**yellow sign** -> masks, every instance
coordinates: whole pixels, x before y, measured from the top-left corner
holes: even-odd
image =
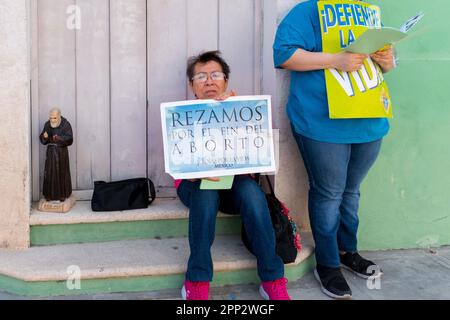
[[[335,69],[325,69],[325,75],[329,107],[329,115],[331,119],[366,118],[392,118],[392,106],[388,88],[381,69],[370,57],[365,60],[363,67],[359,71],[345,72]],[[353,0],[324,0],[318,2],[318,7],[322,34],[323,52],[330,53],[337,53],[341,52],[369,28],[381,28],[381,22],[380,7]]]

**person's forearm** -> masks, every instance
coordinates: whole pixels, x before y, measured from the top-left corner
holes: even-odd
[[[309,71],[327,69],[335,67],[334,55],[329,53],[315,52],[309,52],[302,49],[297,49],[290,59],[285,62],[281,65],[282,68],[294,71]]]

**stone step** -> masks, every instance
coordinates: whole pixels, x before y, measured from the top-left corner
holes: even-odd
[[[30,220],[31,246],[38,246],[64,244],[99,242],[140,239],[182,237],[187,236],[188,228],[188,209],[177,199],[158,199],[146,209],[114,212],[92,212],[89,201],[77,201],[75,206],[69,213],[44,213],[37,210],[37,204],[33,204]],[[216,235],[240,234],[241,224],[240,217],[219,213],[216,226]]]
[[[98,293],[153,291],[167,289],[181,288],[184,278],[189,251],[187,238],[130,240],[99,243],[71,244],[40,247],[35,247],[22,251],[0,249],[0,290],[20,295],[41,296],[78,295]],[[217,236],[212,249],[214,264],[214,278],[212,286],[258,283],[255,258],[246,249],[237,235]],[[295,262],[286,266],[285,275],[291,281],[295,281],[311,270],[314,264],[312,236],[308,233],[302,233],[302,249]]]

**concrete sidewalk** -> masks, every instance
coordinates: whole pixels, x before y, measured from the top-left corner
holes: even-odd
[[[357,277],[345,270],[343,272],[353,292],[353,299],[358,300],[445,300],[450,299],[450,246],[434,249],[399,250],[385,251],[361,252],[363,256],[378,263],[383,268],[384,274],[379,283],[372,281],[368,283],[366,280]],[[134,293],[100,294],[83,296],[61,297],[51,297],[33,298],[18,296],[0,292],[0,300],[37,300],[41,299],[60,300],[180,300],[180,290],[166,290],[165,291]],[[288,288],[292,299],[299,300],[325,300],[330,299],[322,293],[318,284],[311,272],[298,281],[289,283]],[[211,289],[210,295],[213,300],[261,300],[257,285],[241,285],[239,286],[229,286]]]

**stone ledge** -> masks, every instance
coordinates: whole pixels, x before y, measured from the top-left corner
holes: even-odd
[[[189,250],[187,238],[173,238],[175,239],[119,241],[104,243],[92,243],[73,245],[61,245],[45,247],[35,247],[24,251],[0,250],[0,274],[28,282],[65,281],[69,278],[68,270],[69,266],[78,266],[81,271],[81,279],[83,280],[172,275],[185,273]],[[256,268],[256,260],[243,246],[239,236],[217,236],[212,249],[215,272],[239,270]],[[303,249],[298,256],[296,262],[287,266],[296,266],[311,256],[313,252],[312,238],[309,233],[302,233],[303,243]]]
[[[131,221],[165,220],[188,219],[188,209],[177,199],[156,199],[148,208],[137,210],[109,212],[92,212],[89,201],[77,201],[74,208],[70,212],[62,214],[56,213],[47,213],[38,211],[37,208],[38,203],[34,203],[32,207],[30,221],[30,226],[41,225],[56,225],[69,224],[92,223],[122,222]],[[234,216],[219,213],[219,217],[232,217]]]

